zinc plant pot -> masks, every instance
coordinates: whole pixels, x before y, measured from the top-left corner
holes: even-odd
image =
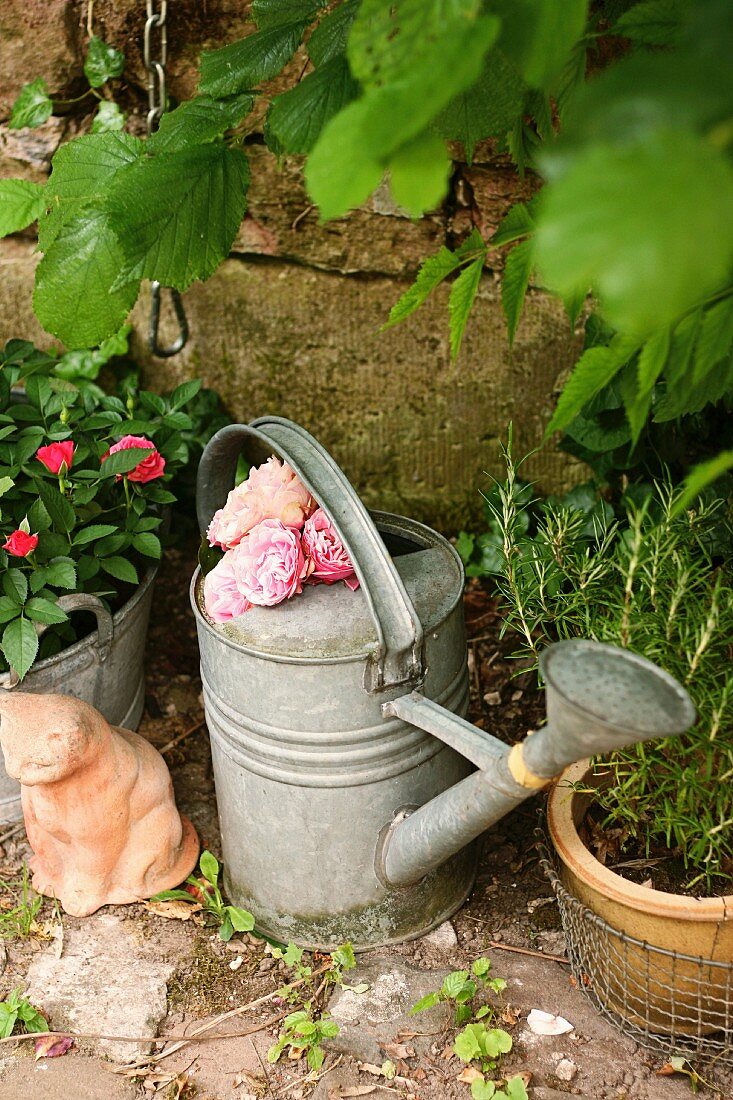
[[[97,629],[55,655],[35,663],[20,684],[12,673],[0,674],[0,690],[17,690],[39,694],[57,693],[71,695],[95,706],[112,725],[135,730],[140,722],[144,705],[144,651],[157,565],[151,565],[130,599],[113,616],[96,597],[75,593],[62,597],[59,602],[68,613],[91,611],[97,618]],[[19,784],[7,775],[4,765],[0,759],[0,824],[20,822],[23,818]]]
[[[583,982],[607,1009],[646,1031],[695,1038],[720,1031],[733,1038],[733,895],[700,899],[681,894],[659,891],[630,882],[600,863],[586,847],[579,832],[594,796],[572,790],[570,783],[592,788],[600,783],[586,760],[569,767],[550,791],[547,810],[548,829],[558,858],[560,878],[567,892],[601,920],[577,919],[566,910],[563,916],[569,951]]]

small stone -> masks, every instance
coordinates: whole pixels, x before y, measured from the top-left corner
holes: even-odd
[[[574,1062],[569,1059],[564,1058],[560,1060],[555,1068],[555,1076],[560,1080],[566,1082],[572,1082],[578,1073],[578,1067]]]
[[[237,971],[242,965],[243,959],[241,955],[239,955],[229,963],[229,969],[233,971]]]
[[[501,694],[497,691],[486,692],[484,696],[484,701],[487,705],[492,707],[500,705],[501,701]]]
[[[266,957],[261,960],[258,967],[258,971],[261,973],[265,973],[272,969],[275,965],[275,960],[270,957]]]
[[[449,951],[455,948],[458,944],[458,939],[455,931],[450,921],[445,921],[439,926],[420,939],[423,945],[430,947],[439,951]]]

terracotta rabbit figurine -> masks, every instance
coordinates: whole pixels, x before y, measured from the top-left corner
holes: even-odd
[[[35,891],[58,899],[66,912],[78,916],[89,915],[105,904],[132,903],[179,884],[193,870],[198,854],[198,839],[191,823],[176,810],[170,776],[161,755],[141,736],[125,729],[111,727],[99,712],[86,703],[66,695],[42,695],[0,691],[0,736],[7,773],[21,782],[23,810],[29,843],[35,853],[30,863]]]

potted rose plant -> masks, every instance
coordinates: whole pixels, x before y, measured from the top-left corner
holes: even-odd
[[[23,341],[12,340],[0,355],[0,687],[11,688],[22,681],[24,691],[71,693],[96,705],[110,722],[135,728],[141,715],[144,695],[142,656],[155,574],[161,553],[160,531],[167,508],[176,501],[167,484],[189,455],[182,434],[190,431],[193,422],[184,410],[200,388],[199,381],[184,382],[167,399],[129,386],[123,397],[108,394],[86,378],[72,382],[56,373],[59,361]],[[18,815],[16,790],[0,791],[0,817],[11,819]]]

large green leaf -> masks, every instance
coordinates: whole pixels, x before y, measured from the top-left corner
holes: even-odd
[[[234,128],[252,109],[254,96],[242,94],[218,100],[207,96],[199,96],[183,102],[174,110],[163,114],[158,131],[149,138],[146,149],[153,153],[177,151],[191,145],[209,142],[220,136],[228,129]]]
[[[311,60],[317,68],[335,57],[345,53],[348,36],[359,5],[358,0],[345,0],[337,8],[322,19],[309,38],[307,48]]]
[[[534,87],[548,88],[562,71],[575,44],[584,32],[588,5],[587,0],[490,0],[489,8],[502,17],[501,47],[516,64],[527,82]]]
[[[632,431],[632,439],[636,443],[646,422],[651,405],[654,386],[665,367],[670,348],[671,339],[669,329],[663,328],[653,334],[643,347],[638,358],[636,377],[636,389],[631,401],[626,401],[626,412]]]
[[[702,463],[695,467],[686,478],[683,491],[675,503],[672,514],[677,515],[691,506],[703,490],[713,483],[721,476],[733,467],[733,450],[728,450],[720,453],[712,459]]]
[[[143,155],[144,143],[131,135],[121,132],[108,132],[82,136],[61,146],[53,158],[52,169],[46,188],[48,215],[39,219],[39,244],[45,251],[52,243],[65,219],[78,212],[81,207],[91,201],[103,199],[115,174]]]
[[[471,162],[476,143],[489,136],[503,136],[511,129],[522,109],[524,99],[525,85],[515,68],[499,50],[492,50],[486,57],[481,74],[477,82],[450,102],[438,116],[436,123],[439,132],[447,139],[460,141],[464,145],[467,161]]]
[[[228,253],[246,209],[246,193],[249,180],[248,162],[244,153],[221,144],[206,144],[177,151],[163,157],[147,157],[132,164],[111,183],[108,198],[110,223],[118,237],[125,259],[114,287],[123,287],[126,281],[149,278],[184,291],[194,280],[208,278]]]
[[[85,75],[91,87],[98,88],[110,79],[118,77],[122,74],[125,66],[125,54],[108,44],[95,34],[89,41],[87,55],[83,67]]]
[[[279,25],[261,31],[214,51],[206,51],[201,54],[199,91],[213,97],[230,96],[254,89],[260,83],[276,76],[298,48],[308,21],[301,21]]]
[[[44,211],[44,185],[20,179],[0,179],[0,236],[5,236],[23,229],[32,224]]]
[[[419,217],[424,211],[434,209],[445,196],[452,167],[444,142],[438,136],[426,131],[399,149],[390,160],[390,184],[394,200],[413,217]]]
[[[338,56],[325,63],[288,91],[274,99],[267,117],[266,136],[273,134],[281,150],[291,153],[306,153],[311,150],[326,123],[358,94],[359,86],[351,75],[345,56]]]
[[[534,262],[534,243],[532,239],[522,241],[514,247],[507,257],[501,287],[502,304],[507,322],[510,347],[512,345],[521,316]]]
[[[451,357],[454,361],[458,356],[469,315],[479,286],[483,269],[483,257],[478,257],[464,269],[452,284],[449,299],[450,341]]]
[[[537,239],[537,264],[545,283],[564,297],[592,286],[601,299],[604,315],[616,328],[644,335],[670,322],[723,283],[733,259],[733,171],[728,160],[708,144],[683,131],[663,133],[637,147],[617,149],[602,145],[592,146],[572,163],[568,170],[544,189],[538,216]]]
[[[39,76],[33,81],[24,85],[13,106],[8,126],[9,129],[32,128],[39,126],[49,118],[53,109],[53,104],[46,81]]]
[[[485,54],[498,32],[498,20],[482,16],[473,23],[463,20],[432,54],[425,54],[412,67],[408,76],[397,83],[372,89],[333,118],[324,129],[307,162],[306,177],[309,192],[324,218],[337,217],[364,201],[377,185],[397,150],[421,133],[451,98],[475,82],[479,75]]]
[[[121,327],[137,297],[140,280],[131,278],[117,290],[110,289],[123,266],[124,256],[105,210],[88,204],[63,222],[37,269],[33,308],[41,324],[70,348],[95,346],[114,333]]]
[[[2,649],[8,662],[15,670],[21,679],[26,675],[34,661],[38,650],[38,637],[32,623],[24,617],[13,619],[6,627],[2,636]]]
[[[703,381],[715,365],[729,353],[733,339],[733,296],[729,296],[711,307],[706,313],[702,321],[695,351],[693,369],[693,380],[696,385]]]

